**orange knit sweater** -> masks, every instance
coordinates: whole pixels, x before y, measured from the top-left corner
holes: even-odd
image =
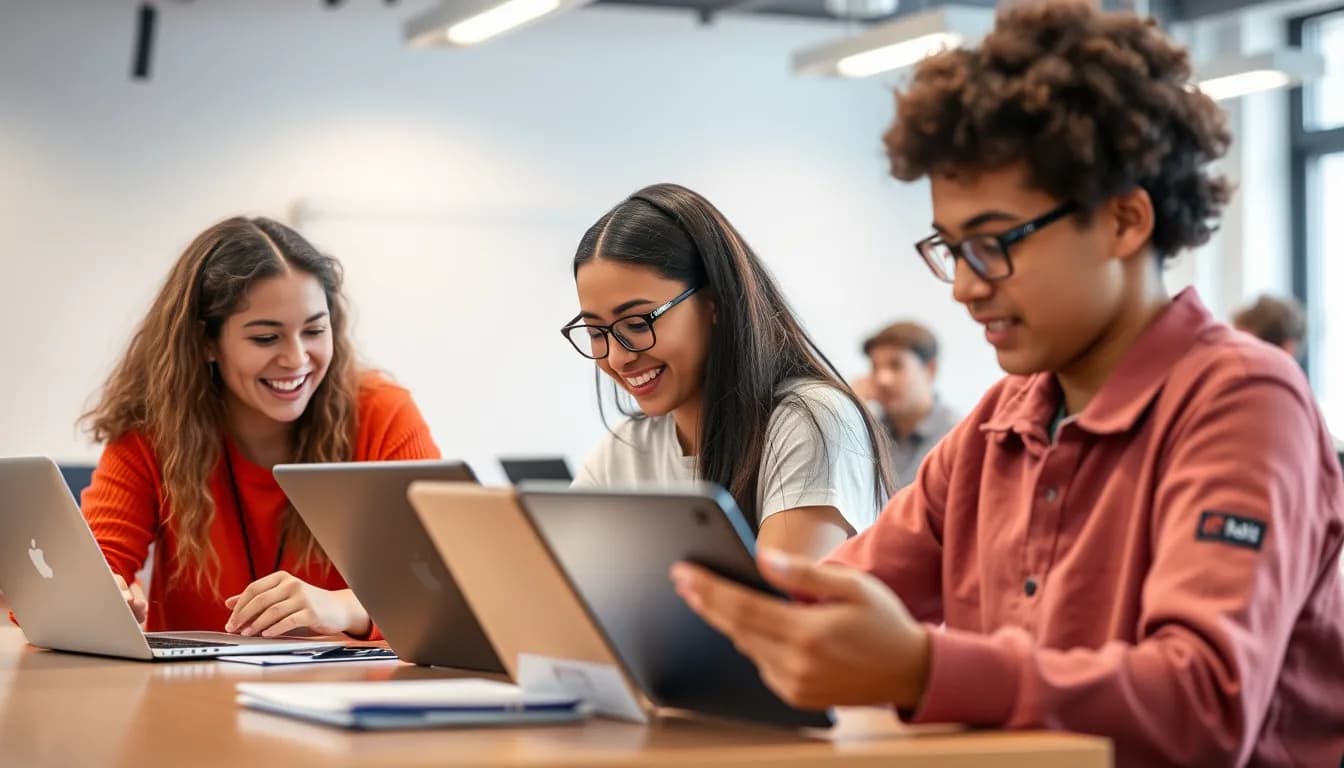
[[[251,580],[236,508],[223,460],[215,468],[208,480],[217,511],[209,530],[210,544],[218,555],[220,596],[195,586],[193,577],[170,579],[177,540],[161,501],[162,473],[148,438],[131,432],[108,443],[82,499],[82,510],[113,571],[130,582],[146,560],[150,542],[157,542],[148,598],[147,630],[221,630],[230,613],[222,599],[241,592]],[[434,459],[440,456],[428,428],[407,390],[372,375],[360,382],[354,461]],[[249,461],[226,439],[243,505],[257,578],[270,573],[279,545],[280,519],[288,501],[269,470]],[[286,552],[280,567],[311,584],[329,590],[343,589],[347,586],[334,568],[296,568],[294,552]]]

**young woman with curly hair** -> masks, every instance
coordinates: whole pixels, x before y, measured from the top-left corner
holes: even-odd
[[[373,630],[369,617],[322,552],[270,473],[277,463],[438,458],[438,451],[408,391],[358,367],[350,340],[339,262],[319,252],[298,233],[273,220],[232,218],[198,235],[176,262],[86,421],[95,438],[106,444],[81,509],[138,618],[151,630],[211,630],[270,636],[300,631],[368,636]],[[148,604],[133,576],[146,561],[150,543],[157,543]]]
[[[904,181],[929,177],[935,232],[917,244],[918,255],[978,322],[1007,374],[923,462],[915,483],[894,496],[874,526],[845,543],[821,566],[763,551],[761,570],[780,589],[808,599],[794,604],[749,591],[684,563],[672,575],[687,601],[756,661],[766,682],[799,707],[890,704],[914,719],[1009,728],[1056,728],[1106,735],[1127,765],[1338,764],[1344,752],[1344,595],[1339,566],[1344,530],[1344,486],[1323,421],[1293,360],[1214,320],[1193,289],[1169,296],[1160,273],[1166,259],[1208,240],[1230,189],[1207,169],[1230,144],[1221,111],[1192,85],[1187,55],[1151,22],[1077,1],[1012,4],[977,49],[946,51],[923,62],[897,100],[897,119],[885,138],[893,174]]]

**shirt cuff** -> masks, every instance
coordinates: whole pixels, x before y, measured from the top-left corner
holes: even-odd
[[[1018,692],[1020,661],[1015,653],[993,637],[963,631],[930,629],[930,665],[928,681],[921,701],[910,722],[917,723],[960,723],[972,725],[999,726],[1009,721]]]

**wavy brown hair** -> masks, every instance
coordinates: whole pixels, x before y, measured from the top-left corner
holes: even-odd
[[[893,176],[908,182],[927,175],[974,174],[1024,161],[1030,185],[1061,200],[1077,202],[1086,213],[1112,197],[1140,186],[1150,195],[1155,214],[1151,245],[1159,260],[1208,241],[1232,190],[1227,180],[1209,173],[1208,164],[1225,154],[1231,141],[1223,112],[1208,96],[1191,87],[1191,68],[1187,51],[1169,38],[1153,21],[1125,12],[1104,12],[1087,0],[1030,0],[1001,11],[992,32],[974,50],[956,49],[929,57],[917,67],[907,88],[896,95],[897,119],[884,138]]]
[[[150,441],[163,474],[159,503],[177,537],[173,578],[193,574],[196,584],[218,591],[218,555],[209,544],[209,530],[216,511],[208,480],[222,458],[225,410],[222,383],[208,360],[208,342],[217,339],[226,319],[241,309],[253,284],[295,270],[314,276],[326,292],[333,345],[328,371],[301,417],[293,425],[294,462],[334,462],[352,459],[357,400],[357,369],[348,332],[348,314],[342,292],[343,271],[336,260],[319,252],[294,230],[267,218],[232,218],[212,226],[193,240],[176,262],[121,359],[105,383],[99,403],[80,420],[98,442],[108,442],[135,431]],[[300,565],[330,566],[326,557],[292,507],[283,512],[282,539],[287,549],[298,552]]]

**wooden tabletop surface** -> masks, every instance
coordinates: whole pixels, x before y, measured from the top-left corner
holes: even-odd
[[[576,726],[465,728],[373,733],[350,732],[247,710],[235,704],[235,684],[248,681],[341,681],[454,677],[454,672],[383,661],[264,669],[216,661],[138,662],[45,651],[27,645],[20,630],[7,624],[0,629],[0,765],[35,766],[331,765],[336,766],[575,766],[781,766],[801,768],[827,766],[1010,766],[1104,768],[1111,765],[1111,747],[1105,739],[1045,732],[979,732],[903,733],[883,716],[847,718],[841,731],[824,738],[783,730],[674,717],[662,718],[648,727],[598,718]]]

